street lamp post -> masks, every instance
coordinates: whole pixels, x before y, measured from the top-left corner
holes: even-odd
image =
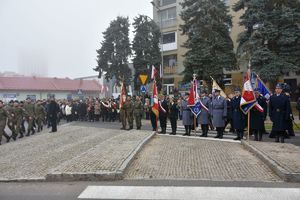
[[[163,39],[162,24],[162,14],[161,10],[158,5],[156,5],[154,1],[149,2],[160,12],[160,24],[159,28],[160,27],[161,40],[160,44],[161,42],[161,69],[163,73],[164,68],[164,64],[163,55],[164,57],[163,50]],[[163,90],[163,79],[161,76],[161,80],[162,88]]]

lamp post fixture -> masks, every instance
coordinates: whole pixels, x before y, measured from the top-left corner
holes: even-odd
[[[164,57],[163,50],[163,39],[162,24],[162,15],[161,11],[163,11],[158,7],[160,6],[156,5],[154,1],[149,2],[153,5],[152,6],[156,8],[160,13],[160,24],[159,28],[160,26],[161,41],[160,40],[161,48],[161,69],[163,73],[164,68],[164,64],[163,55]],[[163,88],[163,78],[161,78],[162,90]]]

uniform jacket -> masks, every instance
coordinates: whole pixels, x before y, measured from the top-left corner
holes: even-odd
[[[255,107],[252,108],[250,112],[250,128],[256,130],[263,130],[264,126],[264,122],[266,118],[267,114],[267,103],[265,98],[261,96],[260,95],[257,99],[258,104],[264,109],[264,111],[263,113],[258,111]]]
[[[232,116],[232,120],[233,128],[239,130],[243,130],[245,127],[246,123],[245,123],[246,118],[244,113],[241,111],[240,106],[241,96],[237,96],[239,97],[233,97],[231,101],[231,105],[232,109],[231,108]]]
[[[181,102],[181,106],[182,120],[183,125],[192,125],[193,123],[193,115],[189,107],[188,106],[188,102],[186,100],[182,100]]]
[[[201,110],[200,114],[199,114],[197,119],[199,124],[205,124],[205,125],[210,123],[210,115],[209,111],[207,111],[203,108],[201,108]],[[206,97],[202,98],[201,97],[201,101],[209,110],[211,102],[210,98]]]
[[[211,104],[211,108],[210,110],[214,127],[224,127],[225,125],[225,119],[227,116],[227,103],[225,98],[221,96],[219,96],[214,98],[213,99]]]
[[[178,114],[179,112],[178,105],[175,103],[171,104],[170,103],[169,110],[169,117],[170,119],[174,119],[177,120],[178,118]]]
[[[270,118],[273,123],[272,130],[275,131],[285,131],[287,128],[288,121],[290,116],[290,102],[288,98],[288,97],[283,94],[278,95],[278,96],[275,94],[270,97],[269,110],[269,114]]]

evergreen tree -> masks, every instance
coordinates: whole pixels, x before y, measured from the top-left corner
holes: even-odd
[[[105,74],[105,79],[109,80],[115,77],[118,84],[124,79],[126,82],[126,84],[129,84],[131,79],[131,71],[128,65],[128,58],[131,54],[131,51],[129,39],[129,22],[128,18],[122,17],[117,17],[117,19],[110,22],[110,25],[103,34],[104,39],[101,43],[101,48],[96,52],[98,53],[97,57],[97,61],[98,65],[93,69],[99,73],[99,78]]]
[[[198,78],[211,82],[210,76],[214,77],[217,80],[221,80],[223,73],[223,67],[229,70],[235,68],[236,64],[235,55],[233,49],[233,43],[230,37],[229,29],[231,28],[232,24],[231,17],[228,13],[228,8],[222,0],[184,0],[182,4],[183,10],[180,15],[184,22],[184,25],[181,25],[182,33],[188,36],[188,38],[184,45],[188,50],[185,56],[184,67],[185,65],[184,76],[184,82],[189,82],[192,78],[193,73],[197,73]]]
[[[135,70],[135,77],[134,75],[135,83],[135,89],[138,90],[140,85],[138,80],[140,74],[147,74],[150,80],[151,72],[151,65],[157,66],[156,67],[160,65],[161,59],[160,54],[161,56],[159,45],[160,33],[160,29],[154,21],[148,17],[144,15],[140,15],[135,18],[133,23],[134,31],[135,35],[133,40],[132,49],[134,53],[133,63]]]
[[[245,10],[245,12],[240,19],[240,24],[246,28],[244,32],[240,34],[239,39],[238,56],[242,59],[246,54],[249,59],[251,59],[252,67],[265,81],[276,82],[280,76],[287,72],[300,70],[300,19],[300,2],[297,0],[239,0],[234,6],[234,11]]]

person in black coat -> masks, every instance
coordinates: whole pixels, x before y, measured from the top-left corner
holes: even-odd
[[[271,120],[273,123],[272,128],[272,132],[275,133],[275,142],[279,142],[279,138],[281,143],[284,143],[284,138],[286,137],[286,133],[288,121],[290,117],[290,112],[291,114],[290,107],[291,109],[289,98],[285,95],[282,92],[282,88],[283,89],[281,84],[277,84],[275,91],[275,95],[274,93],[270,98],[269,107],[269,116]]]
[[[54,97],[51,97],[50,102],[48,105],[48,110],[47,110],[52,129],[50,132],[57,132],[57,120],[58,114],[60,109],[59,106],[55,100]]]
[[[267,104],[266,100],[262,95],[261,97],[260,93],[258,89],[255,89],[255,91],[256,99],[258,103],[264,110],[264,112],[262,112],[258,111],[255,107],[252,108],[250,112],[250,129],[254,135],[255,142],[256,141],[262,141],[263,133],[265,132],[264,127],[264,122],[266,118],[267,114]]]
[[[241,94],[240,90],[241,89],[237,88],[235,90],[235,97],[233,97],[231,102],[232,110],[232,120],[233,128],[237,134],[237,137],[233,139],[235,140],[239,140],[243,139],[244,134],[245,122],[245,115],[240,108]]]
[[[176,135],[177,126],[178,114],[179,111],[178,106],[174,98],[174,97],[170,99],[169,112],[169,118],[171,123],[172,133],[169,134],[173,135]]]
[[[161,128],[161,132],[159,133],[164,134],[166,133],[167,120],[169,108],[168,110],[168,104],[166,100],[165,101],[165,96],[163,95],[161,95],[159,103],[159,119]]]

